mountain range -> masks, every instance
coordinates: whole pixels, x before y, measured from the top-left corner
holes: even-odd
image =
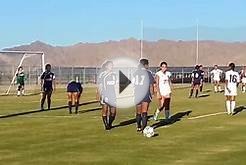
[[[55,66],[65,66],[88,67],[100,66],[105,60],[109,60],[116,57],[127,56],[136,59],[140,59],[140,41],[133,38],[117,41],[110,41],[98,43],[79,43],[69,46],[53,46],[40,41],[36,41],[27,45],[3,49],[6,50],[18,50],[39,51],[43,51],[45,54],[45,61]],[[143,41],[143,57],[149,59],[151,66],[158,66],[161,61],[166,61],[171,66],[194,66],[196,57],[196,41],[168,40],[160,40],[156,41]],[[235,62],[237,66],[246,64],[246,42],[227,42],[207,40],[204,40],[199,42],[199,64],[203,64],[205,66],[212,66],[215,64],[222,65],[226,65],[230,62]],[[0,65],[14,65],[20,60],[20,56],[13,54],[0,54]],[[28,65],[34,65],[38,61],[28,60],[30,61]]]

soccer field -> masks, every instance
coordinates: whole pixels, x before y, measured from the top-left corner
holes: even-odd
[[[240,112],[233,116],[225,115],[224,97],[223,93],[216,94],[211,91],[212,87],[207,84],[203,97],[188,99],[189,88],[174,89],[172,98],[171,109],[173,117],[170,123],[163,122],[162,120],[158,121],[149,120],[149,125],[155,124],[157,136],[150,138],[144,137],[141,133],[137,133],[134,119],[135,117],[135,109],[133,108],[118,110],[116,120],[113,124],[117,126],[109,131],[105,131],[101,119],[101,112],[98,108],[98,103],[81,106],[79,115],[69,115],[68,110],[64,108],[15,116],[11,116],[0,119],[0,135],[1,139],[0,148],[0,164],[6,165],[17,164],[43,165],[48,164],[56,165],[79,164],[91,164],[110,165],[108,164],[159,165],[167,164],[176,165],[221,165],[246,165],[246,114],[243,109],[239,109]],[[10,96],[0,96],[0,100],[1,108],[0,115],[5,115],[39,109],[39,103],[40,95],[22,97]],[[59,106],[66,105],[66,94],[64,89],[58,89],[53,96],[53,106]],[[95,88],[86,88],[81,98],[81,102],[85,102],[95,100]],[[240,93],[237,99],[237,106],[246,104],[246,96]],[[156,108],[156,101],[151,103],[149,115],[152,115]]]

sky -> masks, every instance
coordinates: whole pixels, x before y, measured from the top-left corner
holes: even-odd
[[[147,34],[144,36],[154,35],[156,30],[148,30],[150,29],[175,30],[190,27],[195,27],[197,23],[202,27],[209,27],[210,30],[216,27],[219,32],[223,30],[218,30],[218,28],[224,29],[222,36],[221,40],[226,40],[232,36],[241,36],[240,40],[246,40],[246,17],[246,0],[38,0],[7,0],[1,1],[0,20],[0,49],[30,43],[37,40],[53,45],[58,46],[72,45],[81,42],[101,42],[111,40],[119,40],[133,37],[138,39],[141,38],[141,21],[143,21],[145,30]],[[214,37],[214,33],[209,33],[205,36],[209,39]],[[174,33],[171,37],[177,38]],[[237,29],[241,29],[239,32]]]

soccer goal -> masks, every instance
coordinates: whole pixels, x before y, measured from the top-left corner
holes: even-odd
[[[17,78],[18,72],[18,68],[21,67],[23,68],[25,89],[25,93],[23,92],[24,95],[36,94],[40,92],[39,78],[41,74],[45,71],[45,56],[44,52],[34,51],[0,51],[0,55],[5,59],[5,63],[3,67],[2,65],[1,72],[1,76],[0,80],[2,90],[1,91],[2,95],[5,95],[16,94],[16,93],[18,86],[18,82]]]

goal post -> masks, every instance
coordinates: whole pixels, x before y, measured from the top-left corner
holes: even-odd
[[[36,51],[0,51],[0,54],[17,54],[22,56],[22,57],[19,63],[18,64],[13,76],[13,77],[9,86],[5,93],[7,95],[9,95],[9,93],[15,81],[17,73],[18,73],[18,68],[23,65],[24,60],[31,57],[36,56],[40,56],[41,66],[41,71],[44,72],[45,70],[45,59],[44,55],[45,56],[44,52]]]

